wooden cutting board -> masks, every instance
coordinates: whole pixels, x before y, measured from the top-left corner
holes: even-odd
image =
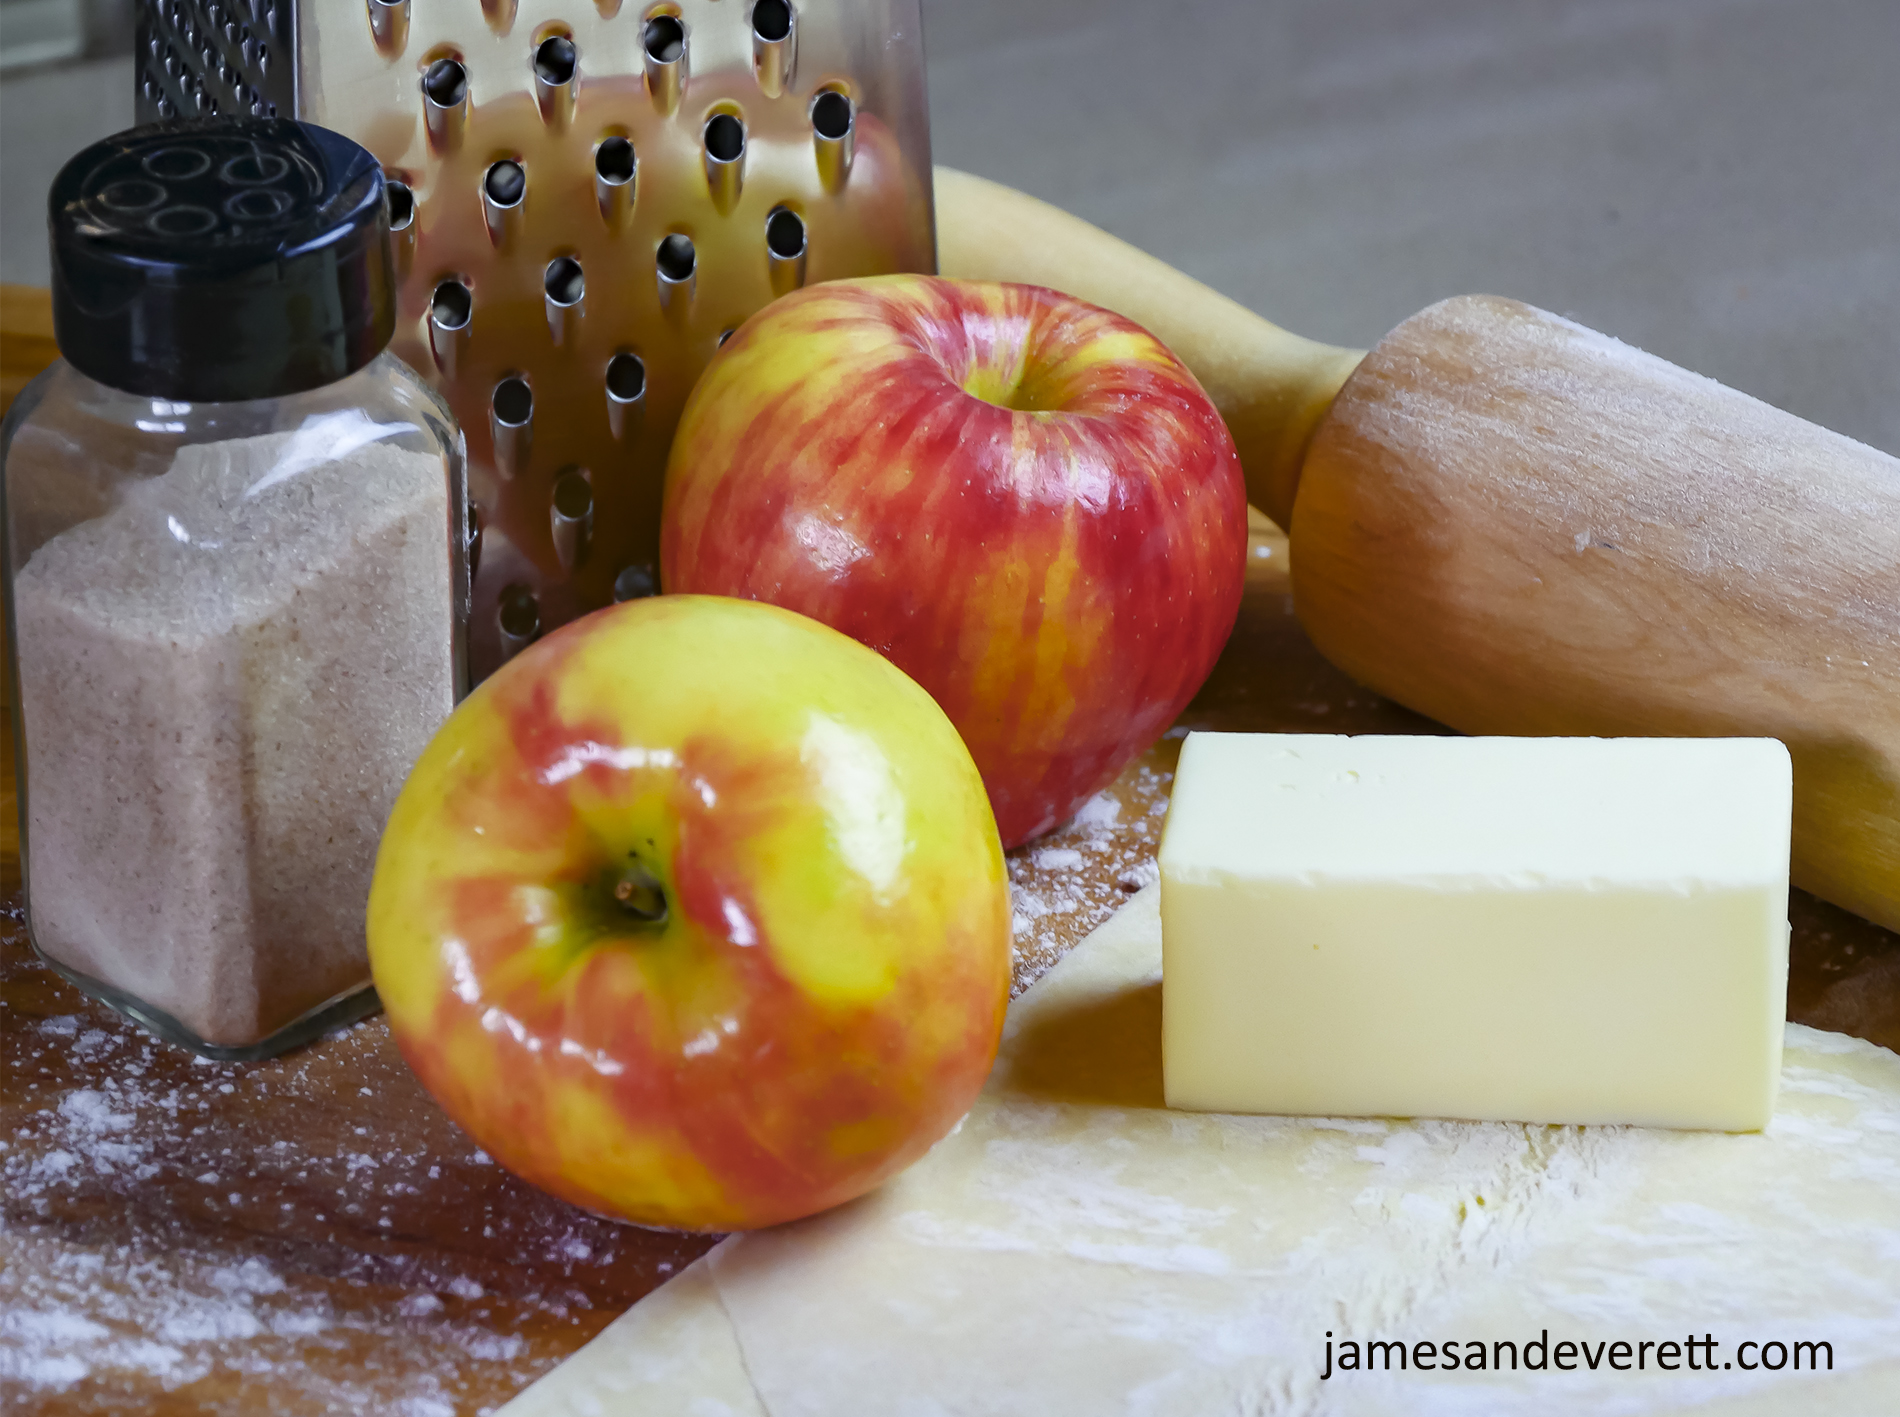
[[[496,1406],[596,1334],[611,1318],[708,1249],[712,1239],[633,1230],[580,1213],[515,1181],[481,1155],[413,1082],[379,1017],[280,1060],[248,1065],[206,1065],[155,1041],[65,985],[30,956],[22,925],[11,739],[0,750],[0,1136],[0,1408],[19,1413],[294,1414],[334,1411],[478,1412]],[[1291,613],[1285,541],[1262,517],[1254,523],[1241,621],[1215,673],[1177,726],[1068,828],[1010,855],[1016,910],[1016,990],[1024,989],[1149,879],[1179,737],[1188,727],[1259,731],[1442,732],[1438,726],[1357,687],[1316,654]],[[1900,1049],[1900,938],[1796,892],[1788,1017]],[[8,397],[52,353],[44,292],[0,291],[0,362]]]

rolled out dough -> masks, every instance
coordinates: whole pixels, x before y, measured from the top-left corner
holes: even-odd
[[[1425,1121],[1292,1119],[1174,1113],[1161,1107],[1159,918],[1150,887],[1015,1002],[990,1085],[960,1129],[880,1193],[809,1221],[727,1240],[503,1409],[506,1417],[648,1414],[845,1417],[957,1414],[1492,1414],[1900,1412],[1900,1057],[1860,1040],[1789,1024],[1779,1107],[1767,1132],[1749,1135]],[[1550,1344],[1714,1338],[1716,1370],[1636,1371],[1468,1371],[1323,1371],[1325,1341],[1528,1341],[1548,1328]],[[1829,1341],[1833,1372],[1722,1369],[1744,1342]]]

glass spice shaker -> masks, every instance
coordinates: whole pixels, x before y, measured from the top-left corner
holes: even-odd
[[[85,150],[63,168],[50,193],[55,333],[63,357],[20,394],[0,435],[0,477],[22,862],[31,942],[65,978],[166,1038],[212,1058],[245,1059],[279,1052],[374,1009],[363,923],[377,841],[394,798],[415,758],[463,691],[470,552],[462,437],[444,403],[387,349],[396,315],[383,175],[368,151],[330,131],[288,120],[226,119],[135,128]]]

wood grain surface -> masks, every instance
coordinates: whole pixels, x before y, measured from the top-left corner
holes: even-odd
[[[1395,328],[1350,376],[1313,439],[1294,506],[1295,591],[1303,624],[1328,657],[1361,680],[1467,733],[1777,737],[1794,757],[1793,879],[1807,890],[1900,930],[1900,461],[1557,316],[1497,297],[1464,296],[1440,302]]]
[[[208,1065],[159,1043],[67,986],[32,957],[23,933],[10,739],[0,780],[0,1048],[0,1407],[19,1413],[477,1413],[496,1407],[705,1249],[710,1239],[636,1230],[584,1214],[535,1192],[492,1165],[438,1110],[401,1063],[383,1021],[377,1017],[281,1059],[249,1065]],[[1153,876],[1153,860],[1179,738],[1189,728],[1268,731],[1439,732],[1438,726],[1358,686],[1320,657],[1293,618],[1285,539],[1256,517],[1240,623],[1218,667],[1181,722],[1068,827],[1011,855],[1019,991]],[[1900,938],[1796,892],[1788,1016],[1900,1049]]]
[[[4,415],[21,389],[59,355],[54,336],[50,297],[46,290],[15,285],[0,285],[0,415]]]

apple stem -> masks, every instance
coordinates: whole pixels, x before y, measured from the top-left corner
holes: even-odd
[[[641,864],[636,861],[615,884],[613,891],[616,900],[627,914],[645,923],[660,924],[667,920],[668,904],[665,892],[659,881]]]

